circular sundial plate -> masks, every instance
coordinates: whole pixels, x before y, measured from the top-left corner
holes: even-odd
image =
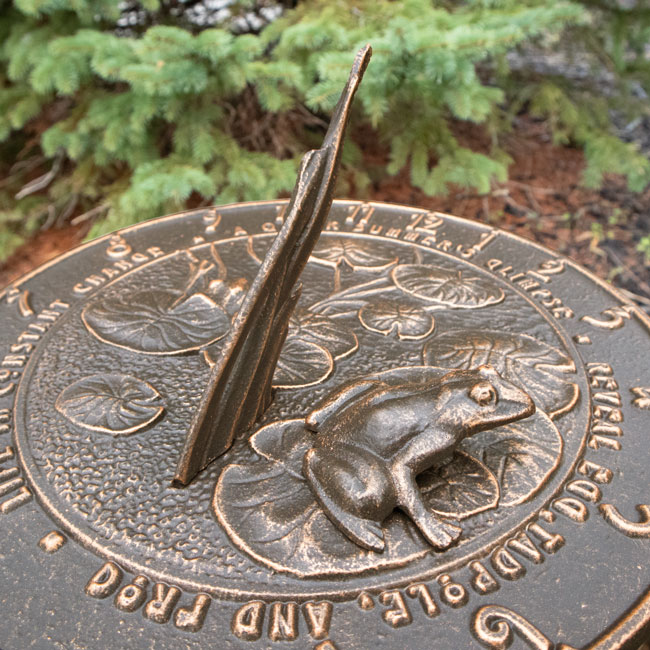
[[[275,401],[258,423],[184,489],[172,488],[171,482],[190,421],[237,310],[283,220],[286,201],[197,210],[145,223],[87,244],[28,275],[0,294],[2,321],[0,375],[0,567],[0,644],[4,650],[28,647],[205,647],[219,638],[220,647],[267,647],[283,642],[322,649],[364,647],[429,647],[506,647],[510,640],[530,648],[623,647],[643,630],[648,607],[650,515],[647,492],[647,430],[650,417],[650,376],[647,369],[648,320],[637,308],[570,261],[506,233],[450,216],[401,206],[338,201],[301,279],[304,285],[274,377]],[[537,409],[532,416],[465,438],[445,464],[417,476],[425,508],[462,529],[459,541],[443,551],[432,548],[409,517],[397,510],[383,524],[384,552],[364,550],[333,526],[303,475],[303,459],[315,440],[303,422],[313,408],[341,385],[364,376],[391,382],[408,375],[437,386],[452,369],[472,370],[485,363],[532,397]]]

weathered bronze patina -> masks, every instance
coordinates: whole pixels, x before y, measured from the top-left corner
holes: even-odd
[[[327,398],[324,405],[307,415],[306,423],[316,435],[313,447],[306,453],[303,464],[303,474],[329,519],[352,540],[364,548],[379,552],[384,550],[385,542],[381,524],[398,507],[408,515],[426,540],[437,549],[444,550],[457,540],[463,530],[459,526],[446,522],[425,503],[415,477],[446,462],[459,443],[469,436],[528,417],[535,412],[535,404],[525,392],[501,377],[492,366],[483,365],[475,368],[446,371],[430,366],[401,368],[354,381]]]
[[[285,200],[194,210],[141,224],[89,243],[21,279],[0,293],[0,649],[35,648],[319,648],[527,648],[551,650],[637,648],[650,618],[650,503],[648,485],[650,401],[649,320],[635,306],[566,258],[491,227],[407,206],[330,200],[319,182],[331,173],[336,155],[331,149],[307,160],[326,160],[313,190],[305,178],[305,204],[326,221],[318,242],[316,221]],[[245,354],[232,353],[239,322],[250,316],[261,276],[277,289],[259,321],[273,323]],[[254,393],[254,407],[215,430],[206,405]],[[247,381],[215,391],[225,359],[254,360],[235,371]],[[314,241],[273,258],[274,252],[298,230]],[[194,459],[178,474],[179,458]]]

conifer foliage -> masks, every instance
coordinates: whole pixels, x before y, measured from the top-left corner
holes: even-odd
[[[300,153],[320,139],[323,119],[334,106],[355,51],[368,41],[374,46],[373,60],[359,94],[358,116],[371,124],[390,149],[389,175],[409,165],[412,182],[430,194],[444,192],[450,182],[486,193],[494,181],[506,179],[508,158],[498,147],[499,135],[506,127],[512,75],[505,55],[519,45],[569,29],[584,35],[600,14],[585,10],[587,2],[531,0],[403,0],[313,0],[300,3],[260,29],[242,33],[227,22],[207,27],[187,20],[175,0],[144,0],[140,3],[120,3],[109,0],[0,0],[0,157],[9,173],[0,183],[0,257],[32,230],[80,215],[93,219],[93,236],[148,218],[184,208],[189,197],[207,204],[274,198],[292,188]],[[643,156],[611,134],[607,98],[597,107],[586,89],[581,97],[572,96],[556,79],[541,77],[519,94],[534,112],[552,120],[558,140],[573,141],[584,147],[588,160],[586,181],[598,184],[604,170],[624,173],[632,187],[640,189],[650,180],[650,166]],[[490,156],[461,147],[450,126],[455,119],[485,124],[494,139]],[[612,50],[622,80],[630,43],[600,43]],[[128,4],[142,20],[126,28],[119,20]],[[346,152],[349,161],[360,162],[352,144]],[[295,4],[247,1],[242,6]],[[650,73],[634,68],[634,75],[648,81]],[[644,39],[634,26],[635,42]]]

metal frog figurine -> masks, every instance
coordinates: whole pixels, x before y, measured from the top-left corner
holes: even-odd
[[[535,404],[526,393],[500,376],[493,367],[485,365],[475,369],[450,371],[438,379],[423,381],[427,374],[420,368],[406,368],[390,381],[374,379],[359,379],[337,390],[306,418],[306,426],[318,434],[313,447],[304,456],[303,471],[318,501],[334,524],[352,540],[364,548],[381,553],[385,544],[381,524],[397,506],[408,515],[431,545],[442,550],[449,547],[461,534],[461,528],[446,522],[426,507],[416,482],[416,475],[447,460],[459,442],[468,436],[528,417],[535,412]]]

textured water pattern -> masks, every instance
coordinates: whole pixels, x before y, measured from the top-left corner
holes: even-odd
[[[170,576],[226,588],[244,585],[262,589],[273,582],[277,590],[279,577],[235,548],[219,525],[210,505],[215,485],[224,465],[256,462],[257,458],[245,440],[238,441],[229,453],[212,464],[189,486],[181,490],[169,486],[188,425],[210,371],[200,353],[177,356],[152,356],[109,345],[92,336],[81,323],[81,306],[73,308],[51,329],[25,393],[27,433],[31,454],[40,474],[36,481],[53,502],[67,509],[66,518],[120,555],[164,571]],[[125,372],[151,384],[164,400],[165,412],[157,421],[132,435],[118,438],[73,425],[53,408],[56,398],[65,388],[86,374]],[[420,365],[423,341],[391,341],[391,345],[382,345],[382,336],[364,329],[355,314],[340,321],[352,327],[360,342],[358,351],[336,363],[334,374],[322,384],[308,388],[278,391],[275,401],[262,422],[304,416],[320,398],[344,380],[402,365]],[[509,309],[494,305],[477,310],[436,311],[436,332],[478,327],[526,333],[557,347],[562,345],[554,331],[529,303],[503,285]],[[164,258],[125,276],[98,292],[91,301],[118,291],[134,291],[150,285],[164,290],[182,285],[186,265]],[[462,543],[445,555],[445,560],[464,556],[467,544],[500,521],[518,522],[522,514],[505,509],[484,513],[465,523]],[[332,286],[333,269],[310,262],[303,275],[305,289],[299,305],[305,308],[326,297]],[[243,241],[218,246],[231,277],[255,275],[256,266],[246,254]],[[464,264],[430,252],[423,261],[451,268]],[[575,412],[564,417],[560,428],[564,436],[577,421]],[[406,263],[412,262],[409,246],[395,243]],[[353,271],[358,282],[372,280],[377,274]],[[300,584],[298,579],[285,575],[287,587]],[[577,449],[568,449],[570,459]],[[239,271],[232,271],[236,259]]]

